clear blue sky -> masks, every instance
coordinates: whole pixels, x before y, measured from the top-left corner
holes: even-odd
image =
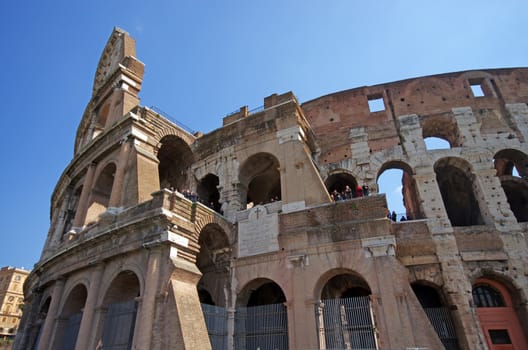
[[[98,1],[7,1],[3,1],[0,17],[1,69],[0,98],[2,102],[0,194],[1,243],[0,266],[7,265],[30,268],[38,261],[49,226],[50,196],[60,175],[71,159],[76,129],[91,94],[94,73],[102,50],[114,26],[124,28],[137,40],[137,57],[147,65],[141,96],[143,106],[156,105],[195,130],[207,132],[220,126],[224,115],[243,106],[258,107],[269,94],[293,91],[301,102],[336,91],[419,76],[470,69],[526,66],[528,54],[527,1],[380,1],[337,0],[333,1],[190,1]]]

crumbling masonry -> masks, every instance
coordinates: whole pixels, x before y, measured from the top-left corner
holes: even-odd
[[[338,92],[300,104],[292,93],[266,96],[263,108],[249,113],[247,106],[224,118],[222,127],[207,134],[192,133],[154,110],[138,105],[144,66],[136,57],[134,39],[117,27],[109,38],[98,65],[91,98],[78,127],[73,158],[58,181],[51,200],[51,225],[42,255],[25,284],[26,307],[16,341],[15,349],[352,349],[527,349],[528,293],[528,68],[495,69],[442,74]],[[387,169],[401,169],[407,220],[395,222],[387,218],[387,198],[377,190],[377,178]],[[371,194],[333,202],[330,192],[369,185]],[[427,150],[424,138],[442,138],[450,144],[448,149]]]

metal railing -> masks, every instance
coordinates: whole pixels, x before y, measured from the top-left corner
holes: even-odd
[[[288,350],[288,331],[286,306],[283,304],[270,304],[261,306],[247,307],[240,307],[236,308],[235,317],[235,350],[253,349],[266,350]]]
[[[426,308],[423,308],[428,318],[443,344],[446,350],[458,350],[458,342],[454,325],[451,316],[450,311],[448,307],[430,307]]]
[[[212,305],[205,304],[201,304],[205,320],[206,325],[208,332],[212,350],[227,350],[227,339],[228,335],[227,324],[227,318],[228,316],[226,308]]]
[[[161,115],[189,133],[195,135],[196,131],[179,121],[166,112],[155,106],[150,106],[149,109]]]
[[[334,299],[326,299],[315,305],[316,320],[318,329],[319,343],[319,348],[327,350],[350,350],[354,349],[371,350],[377,350],[377,344],[376,331],[372,314],[371,303],[369,295],[362,297],[357,297]]]

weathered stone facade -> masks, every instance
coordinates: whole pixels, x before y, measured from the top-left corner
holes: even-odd
[[[15,347],[19,349],[117,349],[117,343],[132,349],[210,349],[211,324],[206,325],[201,304],[214,304],[225,313],[221,347],[213,342],[212,348],[309,349],[344,348],[402,349],[494,349],[493,342],[511,341],[516,349],[527,349],[528,309],[528,234],[528,68],[470,71],[425,77],[343,91],[300,104],[292,93],[265,97],[263,109],[249,113],[247,106],[224,118],[223,127],[206,134],[192,134],[153,110],[138,105],[144,66],[136,57],[134,40],[125,32],[115,28],[106,46],[97,69],[92,96],[77,130],[74,157],[59,180],[52,197],[51,225],[41,258],[25,284],[26,305]],[[386,197],[377,192],[377,179],[386,169],[403,169],[402,185],[408,221],[395,222],[387,218]],[[249,335],[250,321],[237,318],[253,306],[282,306],[287,318],[280,331],[258,327]],[[443,322],[452,322],[454,330],[450,336],[428,320],[431,307],[447,311]],[[330,193],[368,184],[369,196],[351,195],[335,202]],[[449,141],[450,149],[427,150],[424,138],[437,137]],[[352,310],[343,305],[364,299],[366,307]],[[383,104],[375,111],[368,106],[374,99]],[[360,328],[356,317],[368,317]],[[343,304],[331,312],[334,300]]]

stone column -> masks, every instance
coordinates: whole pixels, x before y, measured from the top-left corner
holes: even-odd
[[[302,254],[288,256],[286,266],[289,270],[290,276],[292,283],[290,300],[287,304],[288,320],[288,328],[289,344],[291,349],[308,349],[317,348],[317,335],[313,330],[317,329],[316,324],[312,290],[307,288],[304,276],[306,272],[301,271],[306,269],[309,264],[309,259],[307,255]],[[305,330],[311,330],[309,333]]]
[[[525,103],[514,103],[504,105],[510,114],[512,119],[520,133],[520,134],[524,140],[524,142],[528,142],[528,105]]]
[[[141,349],[147,349],[151,348],[151,340],[154,334],[154,322],[156,307],[156,297],[158,293],[158,283],[160,275],[161,247],[160,245],[156,245],[150,248],[148,264],[145,285],[145,289],[142,297],[142,301],[136,318],[137,324],[135,328],[134,343],[134,348]],[[154,335],[159,337],[159,334]]]
[[[80,326],[75,349],[80,350],[87,349],[90,341],[90,336],[92,336],[94,327],[93,322],[95,310],[99,297],[99,291],[101,284],[101,280],[104,270],[104,264],[98,264],[95,268],[91,275],[89,288]]]
[[[38,347],[39,350],[48,350],[52,342],[53,334],[58,315],[58,311],[62,296],[65,281],[62,277],[61,279],[56,280],[53,289],[52,297],[49,309],[46,317],[41,335],[40,341]]]
[[[127,165],[131,147],[130,148],[131,139],[133,143],[134,138],[130,138],[121,140],[121,145],[120,152],[118,158],[116,172],[115,172],[112,190],[108,205],[109,208],[115,208],[121,206],[121,201],[125,171]]]
[[[96,167],[96,163],[91,163],[88,168],[85,177],[75,217],[72,226],[72,230],[78,230],[84,226],[84,220],[85,220],[88,207],[88,201],[92,188]]]

